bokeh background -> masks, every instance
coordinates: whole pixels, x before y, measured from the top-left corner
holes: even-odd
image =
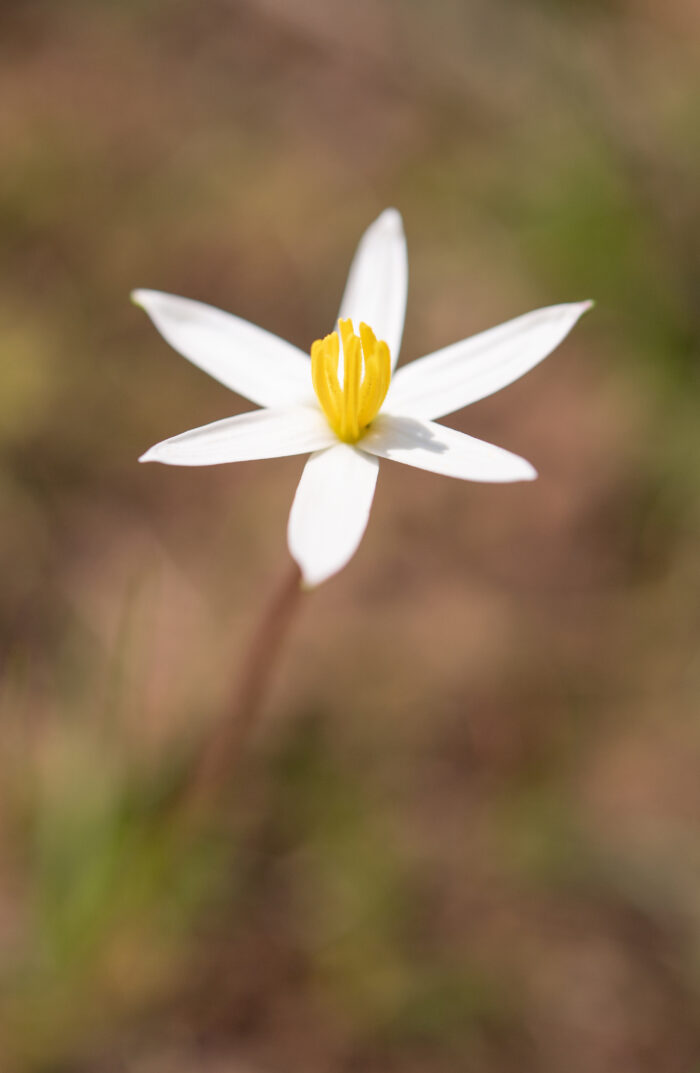
[[[700,449],[698,354],[700,331],[700,9],[694,0],[120,0],[16,0],[0,7],[0,646],[0,1068],[9,1073],[682,1073],[700,1070]],[[304,602],[254,736],[217,809],[193,822],[167,806],[197,742],[225,711],[253,624],[284,565],[286,519],[301,459],[189,470],[135,464],[156,440],[247,407],[168,348],[127,295],[137,285],[167,290],[221,305],[306,347],[330,326],[359,233],[388,204],[404,213],[412,273],[403,361],[543,304],[594,297],[598,304],[557,352],[519,383],[459,414],[450,423],[530,457],[542,475],[533,486],[471,486],[385,463],[369,528],[356,559]]]

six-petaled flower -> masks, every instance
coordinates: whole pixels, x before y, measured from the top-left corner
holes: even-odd
[[[441,474],[475,481],[508,482],[533,479],[537,474],[529,462],[510,452],[440,424],[435,421],[506,386],[532,368],[561,342],[591,302],[563,304],[537,310],[412,362],[393,373],[399,354],[404,322],[408,272],[405,240],[399,212],[388,208],[364,233],[353,261],[340,308],[337,329],[313,344],[310,357],[295,346],[237,317],[195,301],[147,290],[134,291],[133,300],[145,309],[163,336],[176,350],[225,385],[263,408],[199,427],[156,444],[140,460],[195,466],[310,453],[292,505],[288,528],[289,547],[307,585],[316,585],[340,570],[354,554],[366,529],[381,457]]]

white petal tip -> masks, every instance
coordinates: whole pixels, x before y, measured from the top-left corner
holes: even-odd
[[[587,300],[580,303],[579,304],[580,313],[582,314],[592,309],[596,304],[594,300]]]
[[[139,457],[138,460],[139,463],[152,462],[158,461],[160,460],[154,448],[151,448]]]
[[[485,479],[487,483],[511,483],[530,482],[538,479],[538,473],[532,465],[523,459],[520,465],[508,468],[500,476],[496,475],[491,475]]]
[[[392,231],[398,233],[403,232],[403,226],[402,217],[399,211],[393,207],[389,207],[383,211],[377,219],[376,224],[388,232]]]
[[[338,565],[334,564],[330,567],[311,560],[290,549],[290,554],[298,566],[301,574],[300,587],[303,592],[310,592],[340,572],[346,564],[342,563]]]
[[[311,592],[326,580],[328,576],[334,576],[330,575],[319,577],[310,576],[302,573],[302,579],[300,583],[300,587],[303,592]]]
[[[149,313],[159,299],[166,300],[173,297],[162,292],[156,291],[149,289],[139,288],[131,291],[130,296],[131,303]]]
[[[310,571],[299,564],[302,574],[300,583],[300,587],[303,592],[311,592],[327,581],[336,576],[344,568],[344,564],[329,571]]]
[[[527,482],[536,480],[538,477],[538,473],[534,466],[526,459],[519,456],[511,456],[514,465],[510,467],[508,476],[505,478],[507,482]]]

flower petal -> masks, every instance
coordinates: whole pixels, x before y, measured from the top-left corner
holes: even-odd
[[[376,219],[363,234],[351,265],[339,313],[339,319],[351,318],[356,332],[363,321],[372,328],[377,338],[386,342],[390,350],[393,366],[398,360],[404,323],[408,280],[408,268],[406,242],[400,213],[396,209],[388,208]]]
[[[309,586],[317,585],[339,571],[355,553],[366,528],[375,489],[379,465],[378,461],[348,445],[338,443],[330,449],[312,455],[306,464],[292,505],[288,527],[288,541],[291,554],[301,568],[304,582]]]
[[[311,377],[309,356],[295,346],[245,320],[200,302],[160,292],[142,289],[133,292],[132,300],[146,311],[161,334],[174,349],[227,387],[261,406],[290,406],[312,402],[314,398]]]
[[[413,417],[433,419],[444,416],[500,390],[527,372],[551,352],[565,337],[582,314],[592,306],[591,301],[553,306],[537,310],[449,346],[408,364],[395,373],[385,405],[387,410]]]
[[[360,443],[363,451],[443,475],[481,482],[509,482],[534,479],[537,475],[531,464],[524,459],[504,449],[445,426],[412,418],[382,414],[374,423]]]
[[[297,407],[287,409],[267,409],[252,411],[196,428],[158,443],[139,458],[140,462],[155,461],[171,465],[201,466],[309,453],[338,442],[319,408]]]

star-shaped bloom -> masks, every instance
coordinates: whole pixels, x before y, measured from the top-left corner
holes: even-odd
[[[440,474],[479,482],[509,482],[534,479],[537,473],[528,461],[504,449],[435,422],[440,418],[502,389],[536,365],[564,339],[590,302],[563,304],[540,309],[429,354],[393,372],[398,360],[404,323],[408,275],[406,246],[400,213],[387,208],[364,233],[354,257],[340,307],[337,329],[312,345],[310,357],[295,346],[242,319],[199,302],[149,290],[136,290],[132,299],[147,312],[164,338],[184,357],[261,408],[190,430],[154,445],[140,459],[174,465],[199,466],[309,453],[289,515],[288,544],[306,585],[315,586],[341,569],[356,551],[367,525],[381,457]]]

